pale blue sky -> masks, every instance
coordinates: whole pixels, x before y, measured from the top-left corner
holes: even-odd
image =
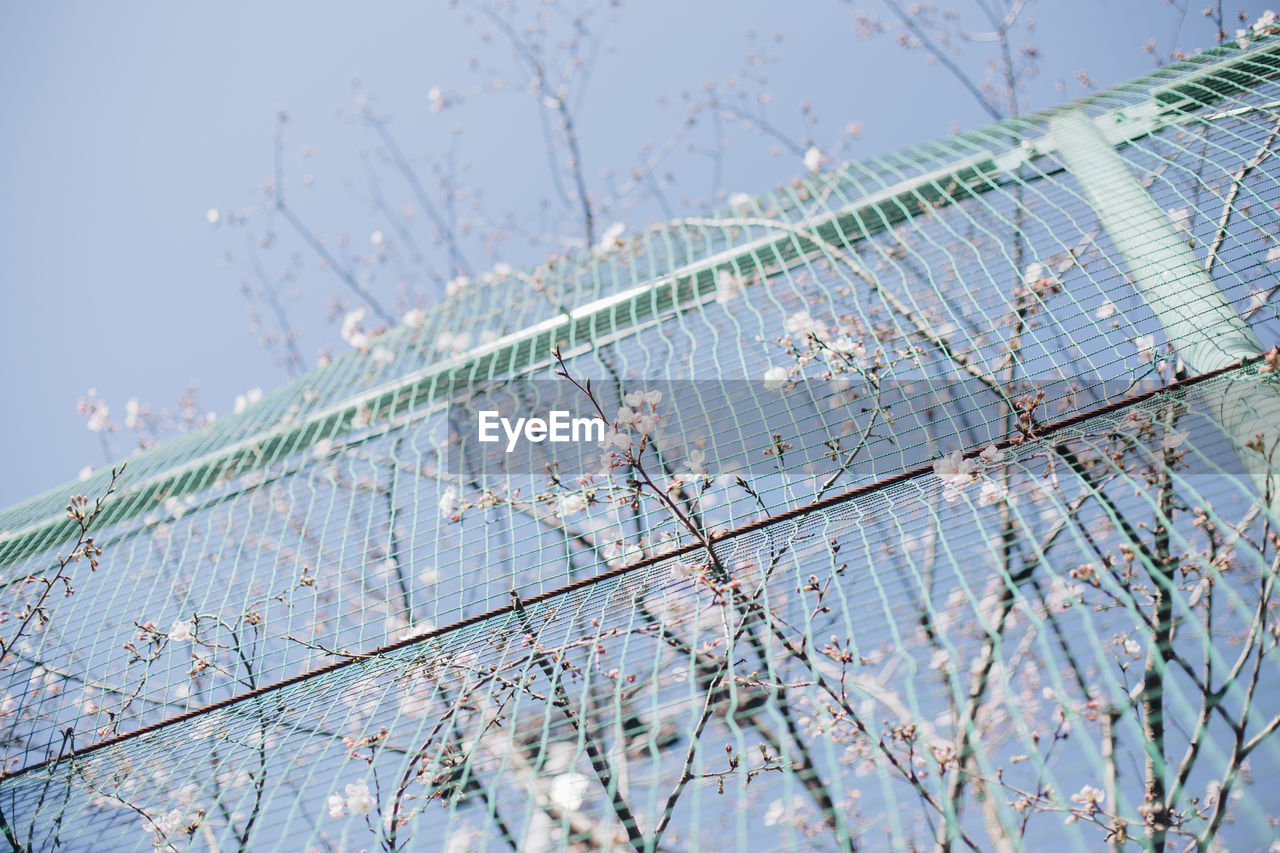
[[[253,189],[269,177],[276,106],[287,107],[289,151],[314,143],[317,192],[299,200],[320,229],[366,235],[374,225],[355,198],[363,175],[358,152],[370,138],[334,115],[334,107],[350,105],[353,77],[375,93],[409,154],[443,149],[456,122],[465,119],[464,152],[472,163],[468,175],[495,210],[530,211],[548,187],[545,156],[529,139],[531,106],[513,94],[460,113],[431,113],[426,93],[433,85],[462,86],[476,79],[466,68],[467,56],[483,47],[446,3],[97,4],[0,4],[0,188],[0,253],[4,258],[0,442],[4,456],[0,505],[8,505],[73,479],[82,465],[104,463],[98,439],[75,413],[76,400],[93,386],[120,417],[128,397],[168,406],[194,378],[207,408],[226,414],[235,396],[254,386],[275,388],[287,378],[249,329],[237,275],[218,263],[225,249],[242,245],[235,229],[209,227],[206,210],[250,208],[258,199]],[[624,9],[608,35],[618,49],[601,60],[582,108],[584,155],[590,176],[607,167],[628,168],[645,138],[660,142],[677,125],[682,112],[655,99],[734,73],[748,45],[747,30],[785,33],[771,81],[771,116],[800,138],[797,104],[811,98],[821,118],[812,138],[825,146],[848,121],[862,121],[866,132],[850,151],[865,157],[986,122],[984,115],[949,77],[891,43],[858,41],[848,5],[828,0],[796,2],[644,0]],[[1172,46],[1179,11],[1162,0],[1085,1],[1032,4],[1045,64],[1031,94],[1037,108],[1084,93],[1074,76],[1083,69],[1102,86],[1119,82],[1153,67],[1141,45],[1153,37],[1163,53]],[[803,171],[794,156],[771,157],[759,141],[734,147],[724,175],[727,191],[761,192]],[[306,290],[297,310],[308,360],[337,335],[321,320],[320,306],[339,287],[312,268],[297,283]],[[1212,31],[1193,8],[1177,31],[1179,47],[1210,47]],[[679,192],[704,196],[708,184],[695,154],[677,172]],[[530,250],[513,251],[512,263],[528,262]],[[1267,4],[1245,3],[1251,19]]]

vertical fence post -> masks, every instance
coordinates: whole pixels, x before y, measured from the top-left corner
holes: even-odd
[[[1167,337],[1188,369],[1198,374],[1222,368],[1244,358],[1260,355],[1262,347],[1248,323],[1233,309],[1185,238],[1135,178],[1132,172],[1091,119],[1074,109],[1053,117],[1049,124],[1055,147],[1122,256],[1134,283],[1166,331]],[[1215,405],[1220,422],[1231,438],[1238,455],[1273,514],[1280,520],[1280,499],[1276,469],[1280,458],[1280,393],[1274,383],[1250,376],[1227,383]]]

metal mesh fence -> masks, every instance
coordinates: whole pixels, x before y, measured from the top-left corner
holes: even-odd
[[[369,343],[234,416],[132,459],[107,498],[108,471],[74,487],[90,497],[67,517],[65,487],[0,514],[3,769],[0,830],[12,849],[588,849],[1121,848],[1129,844],[1261,848],[1275,836],[1280,800],[1266,783],[1280,768],[1275,601],[1277,429],[1276,339],[1280,176],[1272,159],[1280,129],[1280,46],[1265,39],[1177,65],[1081,103],[817,176],[708,217],[667,223],[602,251],[468,283],[421,324],[369,331]],[[477,420],[486,410],[512,419],[563,410],[602,418],[603,442],[480,441]],[[1124,178],[1098,173],[1116,157]]]

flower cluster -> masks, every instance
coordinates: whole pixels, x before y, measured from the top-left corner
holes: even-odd
[[[1277,14],[1271,10],[1267,10],[1248,28],[1236,29],[1237,43],[1241,49],[1247,49],[1255,38],[1262,37],[1276,31],[1277,27]]]
[[[1106,798],[1105,792],[1100,789],[1086,784],[1075,794],[1071,795],[1071,800],[1081,806],[1081,810],[1085,816],[1091,816],[1098,810]],[[1074,813],[1067,821],[1075,817]]]
[[[797,311],[788,316],[784,324],[786,335],[777,341],[794,358],[794,362],[786,366],[775,365],[768,368],[763,375],[766,390],[776,390],[783,387],[790,379],[801,375],[802,369],[813,362],[827,365],[824,377],[830,379],[847,373],[864,373],[877,365],[881,352],[877,349],[870,351],[862,339],[863,333],[855,324],[838,324],[831,326],[815,318],[808,311]]]
[[[354,815],[364,815],[370,813],[375,808],[376,804],[366,782],[362,780],[345,786],[345,797],[337,793],[330,794],[327,801],[330,818],[339,819],[349,814]]]
[[[370,353],[375,363],[382,367],[394,361],[394,352],[384,345],[375,345],[374,341],[386,330],[381,327],[371,330],[366,330],[363,324],[366,314],[366,308],[360,307],[349,312],[344,316],[340,331],[343,340],[358,351]],[[415,325],[416,318],[413,311],[405,315],[405,324]]]
[[[152,845],[156,850],[173,849],[174,841],[186,837],[193,836],[204,820],[204,810],[178,807],[172,809],[154,818],[144,815],[144,826],[152,835]]]
[[[111,431],[115,428],[109,418],[109,406],[97,396],[96,389],[90,387],[87,397],[80,400],[77,406],[78,413],[87,417],[87,426],[89,430],[96,432]]]
[[[196,627],[192,622],[181,620],[176,620],[168,633],[168,638],[170,642],[175,642],[180,643],[193,641],[196,637]]]
[[[624,397],[624,406],[620,407],[610,429],[606,434],[601,446],[612,451],[630,452],[635,444],[641,446],[656,431],[660,418],[656,410],[657,404],[662,400],[662,392],[655,390],[629,392]],[[640,436],[639,440],[632,438],[631,430]]]
[[[345,315],[340,329],[340,333],[343,340],[355,349],[363,351],[369,349],[371,337],[363,328],[363,321],[366,315],[366,308],[360,307],[349,312]]]
[[[249,407],[259,402],[263,396],[263,392],[260,387],[256,387],[243,394],[239,395],[234,399],[233,414],[240,414]],[[133,428],[132,420],[136,420],[138,413],[137,399],[131,399],[126,405],[127,414],[126,421],[126,427]]]
[[[440,333],[435,344],[436,350],[443,353],[461,354],[472,348],[472,337],[470,333],[465,331],[456,333],[445,331]]]
[[[953,502],[973,483],[978,481],[987,470],[1003,461],[1005,453],[994,445],[990,445],[977,456],[966,458],[962,451],[956,451],[934,461],[933,472],[942,481],[944,497],[948,502]],[[983,478],[978,500],[979,506],[985,506],[1007,498],[1006,490],[996,481]]]

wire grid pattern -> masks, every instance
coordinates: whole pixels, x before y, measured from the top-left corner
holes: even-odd
[[[1081,234],[1107,247],[1078,194],[1067,189],[1070,204],[1045,199],[1039,214],[1011,220],[1012,197],[1048,177],[1060,177],[1053,155],[1035,156],[1046,135],[1051,111],[853,164],[759,197],[741,209],[706,221],[684,221],[650,229],[603,257],[566,257],[531,273],[488,274],[448,299],[419,330],[385,340],[394,358],[386,364],[356,352],[287,386],[255,406],[135,459],[133,480],[163,477],[163,486],[115,511],[139,514],[156,494],[183,495],[217,487],[237,472],[280,459],[323,437],[350,430],[361,401],[400,411],[413,407],[456,374],[473,379],[502,376],[547,358],[548,341],[588,342],[634,331],[635,325],[715,293],[718,267],[759,275],[814,249],[830,264],[832,251],[900,226],[876,248],[883,274],[915,288],[907,298],[942,315],[960,313],[968,300],[1008,310],[1012,285],[1025,273],[1020,229],[1066,225],[1067,233],[1050,232],[1036,253],[1042,260],[1079,250]],[[1280,60],[1274,41],[1264,39],[1247,50],[1223,47],[1075,104],[1092,116],[1114,116],[1119,127],[1131,129],[1132,137],[1172,140],[1150,168],[1182,181],[1175,197],[1208,199],[1220,192],[1233,167],[1257,153],[1250,145],[1274,113]],[[1118,284],[1125,276],[1113,260],[1097,262],[1082,293],[1073,292],[1057,319],[1082,353],[1124,372],[1113,351],[1119,339],[1098,334],[1109,323],[1089,322],[1090,306],[1108,301],[1126,310],[1136,295]],[[57,524],[66,495],[61,487],[0,514],[0,557],[8,563],[64,540],[68,528]],[[1244,189],[1246,199],[1257,201],[1230,221],[1227,249],[1253,245],[1270,214],[1263,193],[1275,186],[1264,163]],[[1258,275],[1257,253],[1249,254],[1240,271],[1220,263],[1214,274],[1231,300],[1249,303]],[[1171,207],[1202,240],[1221,209]],[[940,252],[940,265],[924,268],[899,238],[915,233]],[[954,294],[938,292],[964,270],[980,281],[1007,282],[1010,288],[968,287]],[[1187,143],[1179,128],[1211,128],[1220,134],[1210,146]],[[951,216],[949,228],[930,230],[922,207]],[[568,322],[565,315],[589,305],[599,306],[589,322]],[[987,314],[968,344],[981,347],[992,316]],[[87,493],[105,487],[108,474],[100,472],[82,487]],[[749,234],[763,234],[766,245],[739,252]],[[1254,323],[1276,323],[1273,304],[1254,316]],[[1202,162],[1210,152],[1219,164],[1206,182]],[[1152,323],[1138,315],[1122,325],[1145,330]],[[801,234],[811,230],[829,241],[818,248]],[[1208,101],[1196,110],[1182,102],[1191,93]],[[989,240],[975,258],[973,239]],[[733,375],[732,361],[716,371]],[[1052,365],[1063,372],[1077,364]],[[1083,346],[1085,338],[1106,346]],[[746,229],[743,219],[762,223]],[[972,205],[954,203],[976,196]]]
[[[687,554],[555,595],[215,710],[7,782],[3,805],[16,827],[35,816],[34,839],[54,838],[71,848],[126,849],[151,843],[235,848],[255,815],[254,846],[346,850],[389,841],[432,850],[447,838],[460,849],[626,845],[618,814],[624,806],[647,837],[667,810],[667,793],[688,772],[693,781],[671,810],[666,845],[720,850],[727,837],[744,849],[926,843],[945,818],[943,772],[979,675],[984,683],[979,711],[969,715],[978,779],[998,806],[990,816],[973,807],[953,817],[956,834],[987,850],[993,829],[1020,830],[1022,791],[1058,790],[1055,808],[1027,815],[1025,845],[1089,848],[1101,837],[1088,819],[1063,826],[1067,793],[1102,785],[1102,750],[1110,748],[1125,780],[1143,760],[1144,736],[1136,714],[1111,711],[1128,708],[1148,637],[1148,538],[1122,528],[1160,517],[1152,490],[1133,488],[1142,471],[1168,477],[1171,502],[1206,509],[1219,538],[1204,523],[1171,525],[1169,582],[1180,627],[1172,643],[1185,672],[1169,664],[1160,678],[1171,726],[1165,748],[1175,757],[1185,750],[1202,698],[1194,675],[1207,665],[1225,674],[1242,655],[1240,637],[1264,631],[1250,622],[1267,578],[1275,576],[1275,547],[1259,546],[1274,520],[1260,513],[1213,413],[1224,384],[1252,380],[1234,373],[1183,393],[1160,393],[1133,407],[1013,448],[985,475],[1008,481],[1018,540],[1007,557],[1000,509],[967,495],[950,502],[936,477],[925,475],[716,543],[716,558],[738,585],[729,593],[709,580],[706,554]],[[1260,685],[1230,679],[1185,789],[1209,804],[1231,761],[1223,719],[1241,719],[1251,737],[1278,708],[1270,643]],[[1280,743],[1263,738],[1237,788],[1222,841],[1267,839],[1277,805],[1263,781],[1280,769]],[[357,800],[347,787],[363,785],[377,804],[371,820],[330,818],[327,794]],[[1124,813],[1134,814],[1142,793],[1131,780],[1110,790]],[[610,773],[611,795],[592,766],[601,755]],[[1178,448],[1165,448],[1170,428],[1188,434]],[[1211,632],[1202,627],[1212,597],[1219,601]]]
[[[1027,823],[1027,845],[1048,843],[1073,807],[1075,844],[1092,846],[1087,810],[1067,797],[1087,784],[1105,789],[1104,766],[1123,766],[1105,811],[1138,815],[1141,730],[1129,695],[1151,632],[1143,590],[1124,591],[1124,554],[1153,526],[1152,485],[1164,471],[1181,507],[1223,511],[1233,554],[1196,565],[1230,614],[1197,635],[1204,588],[1181,589],[1176,656],[1232,663],[1225,621],[1239,634],[1267,594],[1274,550],[1231,444],[1214,425],[1213,387],[1262,380],[1247,370],[1092,421],[1075,441],[1029,442],[999,476],[1012,502],[989,505],[944,500],[928,474],[805,514],[811,502],[894,479],[952,448],[975,448],[1012,434],[1008,402],[1042,389],[1041,423],[1090,410],[1172,377],[1175,357],[1093,212],[1053,152],[1044,114],[822,175],[711,218],[670,223],[597,255],[471,284],[423,326],[380,334],[389,364],[355,351],[244,412],[135,459],[95,538],[106,552],[102,567],[49,607],[50,622],[9,649],[3,707],[7,772],[19,770],[87,745],[190,714],[173,725],[0,782],[0,809],[9,825],[72,847],[223,846],[337,849],[368,844],[435,846],[615,846],[632,831],[651,840],[671,786],[692,772],[663,844],[694,848],[731,837],[738,848],[927,843],[934,832],[993,838]],[[1267,156],[1277,124],[1276,45],[1265,41],[1155,74],[1078,106],[1119,126],[1118,150],[1203,258],[1213,251],[1212,277],[1264,342],[1280,337],[1270,260],[1277,227],[1275,167]],[[660,501],[642,499],[628,513],[548,481],[535,448],[521,471],[475,451],[451,425],[483,399],[513,392],[534,411],[564,391],[550,373],[558,344],[574,377],[592,377],[611,408],[626,391],[665,384],[667,422],[654,460],[667,476],[708,483],[696,506],[708,529],[757,531],[716,546],[737,585],[727,592]],[[67,546],[63,489],[0,515],[12,613]],[[1243,782],[1276,760],[1269,740],[1250,755],[1227,832],[1262,839],[1277,804]],[[1224,710],[1208,720],[1202,760],[1184,783],[1207,803],[1231,756]],[[1197,718],[1201,695],[1166,672],[1166,710],[1185,727]],[[686,555],[555,597],[555,590],[675,547]],[[378,802],[374,820],[328,818],[325,799],[332,792],[350,813],[364,779]],[[1190,435],[1171,458],[1140,410],[1169,418]],[[1207,550],[1189,509],[1171,527],[1179,556]],[[1277,698],[1227,684],[1249,728]],[[450,629],[504,604],[511,589],[538,606]],[[335,659],[399,643],[396,648],[273,690]],[[1125,434],[1143,463],[1115,464],[1098,452]],[[937,787],[962,760],[975,762],[958,798]],[[991,690],[975,716],[961,713],[976,682]],[[412,781],[391,818],[393,780],[407,769]],[[694,449],[708,449],[707,478],[689,476]],[[1179,755],[1190,734],[1169,732],[1166,755]],[[191,642],[169,637],[184,619],[195,627]],[[1015,584],[1014,552],[1034,570]],[[74,491],[103,489],[101,474]]]

